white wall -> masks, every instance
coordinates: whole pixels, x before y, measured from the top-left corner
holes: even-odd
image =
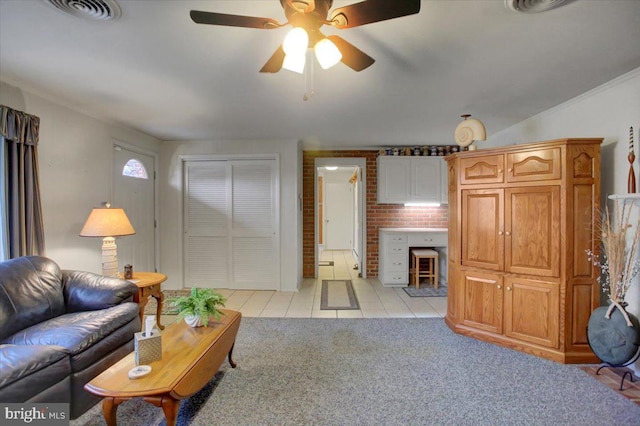
[[[636,161],[634,165],[636,177],[640,176],[638,169],[638,147],[640,143],[640,67],[597,88],[578,97],[528,119],[512,127],[492,135],[488,139],[487,144],[491,146],[500,146],[568,137],[604,137],[602,149],[602,189],[603,201],[610,194],[627,192],[627,180],[629,165],[627,158],[629,147],[629,126],[634,128],[635,139]],[[634,284],[627,293],[628,311],[640,318],[640,279],[636,278]],[[640,360],[636,365],[636,371],[640,372]]]
[[[301,210],[299,195],[302,191],[300,180],[302,166],[299,141],[244,141],[213,141],[163,142],[161,149],[159,175],[158,180],[160,191],[160,216],[161,262],[163,271],[169,278],[164,288],[174,289],[183,288],[182,264],[180,248],[182,236],[180,232],[181,227],[182,183],[182,157],[202,155],[275,155],[279,156],[280,172],[279,180],[280,184],[280,278],[281,282],[280,291],[297,291],[301,282],[302,258]]]
[[[113,144],[117,141],[137,146],[149,151],[159,152],[160,141],[143,133],[104,122],[75,111],[23,89],[0,82],[0,104],[40,117],[39,163],[45,234],[46,255],[54,260],[64,269],[74,269],[101,272],[101,240],[97,238],[83,238],[78,235],[91,209],[105,201],[110,201],[112,190],[112,162]]]

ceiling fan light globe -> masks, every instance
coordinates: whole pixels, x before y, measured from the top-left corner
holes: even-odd
[[[304,54],[300,55],[286,54],[282,66],[282,68],[298,73],[302,74],[304,70],[306,60],[306,56]]]
[[[309,39],[307,32],[301,27],[296,27],[291,30],[287,35],[284,40],[283,44],[283,48],[284,52],[288,55],[292,55],[301,56],[305,53],[308,47]]]
[[[330,68],[340,62],[342,58],[342,54],[333,42],[326,38],[324,38],[317,42],[314,48],[316,57],[322,68],[326,69]]]

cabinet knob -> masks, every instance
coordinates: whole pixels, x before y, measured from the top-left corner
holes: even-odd
[[[509,173],[513,172],[513,170],[514,169],[510,168],[508,170]]]
[[[499,235],[503,235],[503,231],[499,231],[498,234]]]
[[[507,291],[511,291],[511,287],[507,286],[506,289]]]
[[[502,286],[501,285],[497,285],[497,289],[500,290],[502,289]]]
[[[510,236],[511,234],[508,230],[506,233],[507,236]]]

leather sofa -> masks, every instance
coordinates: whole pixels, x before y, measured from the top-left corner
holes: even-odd
[[[140,330],[139,305],[132,301],[138,287],[128,281],[79,271],[61,270],[55,262],[43,257],[21,257],[0,263],[0,403],[23,402],[70,403],[70,418],[76,418],[101,399],[84,391],[84,384],[132,351],[134,333]]]

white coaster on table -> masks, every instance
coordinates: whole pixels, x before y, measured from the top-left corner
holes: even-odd
[[[152,367],[148,365],[141,365],[131,369],[128,373],[128,377],[131,379],[137,379],[142,377],[150,373],[152,369]]]

